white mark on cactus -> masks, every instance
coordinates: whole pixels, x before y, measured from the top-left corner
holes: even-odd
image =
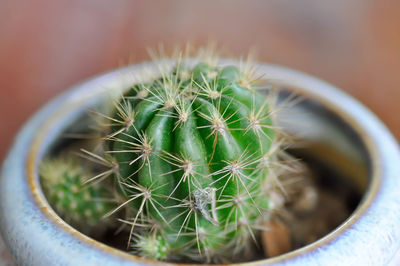
[[[77,202],[75,201],[71,201],[69,205],[69,208],[72,210],[76,210],[78,206]]]
[[[72,184],[74,185],[71,185],[70,189],[72,193],[78,193],[79,191],[79,189],[77,185],[76,184]]]
[[[189,79],[191,77],[191,73],[187,70],[181,70],[179,73],[179,78],[184,81]]]
[[[96,208],[95,206],[96,210],[96,211],[101,212],[105,211],[104,210],[104,208],[103,204],[96,204]]]
[[[89,209],[85,209],[84,214],[87,218],[90,218],[92,215],[92,211]]]
[[[140,90],[137,94],[137,98],[139,99],[143,99],[147,98],[149,94],[148,90],[142,89],[144,90]]]
[[[195,190],[193,193],[195,200],[195,207],[203,216],[205,218],[212,223],[216,225],[218,225],[219,224],[217,215],[216,210],[216,189],[211,187],[208,187],[204,189]],[[210,211],[207,205],[211,205],[211,214],[210,216]]]
[[[83,195],[83,199],[86,201],[87,201],[91,200],[91,196],[89,192],[87,191],[85,191]]]
[[[63,191],[61,190],[60,189],[57,193],[57,198],[59,199],[63,199],[65,195]]]

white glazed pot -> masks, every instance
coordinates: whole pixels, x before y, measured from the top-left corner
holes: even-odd
[[[283,87],[307,99],[294,108],[295,119],[306,119],[312,122],[309,126],[289,127],[288,130],[312,143],[323,143],[348,157],[352,164],[345,166],[351,169],[363,168],[363,174],[353,180],[363,192],[362,200],[349,218],[331,233],[307,246],[274,258],[252,262],[248,265],[274,264],[284,265],[387,265],[400,248],[400,152],[395,140],[385,126],[367,109],[351,97],[330,85],[322,81],[302,73],[275,65],[259,64],[257,69],[279,87]],[[1,233],[15,260],[22,265],[139,265],[159,263],[134,256],[96,241],[78,232],[58,217],[46,201],[39,184],[38,166],[42,158],[55,142],[57,138],[67,127],[71,127],[86,110],[103,99],[105,91],[116,87],[128,87],[132,82],[132,77],[145,77],[148,70],[156,67],[153,63],[142,63],[109,72],[79,84],[49,103],[32,118],[19,133],[3,165],[0,182],[0,223]],[[236,62],[223,60],[221,64],[231,64]],[[307,112],[296,112],[297,108]]]

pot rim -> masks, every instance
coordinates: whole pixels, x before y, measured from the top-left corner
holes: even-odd
[[[351,258],[374,264],[389,261],[400,245],[392,240],[400,237],[400,230],[395,230],[396,223],[400,225],[400,194],[395,190],[399,185],[400,169],[398,165],[400,154],[396,141],[383,124],[365,107],[350,96],[327,83],[303,73],[279,66],[268,64],[255,64],[258,72],[266,74],[272,81],[291,88],[297,93],[320,103],[351,126],[359,136],[366,148],[371,162],[371,179],[362,201],[348,219],[337,228],[325,236],[306,246],[273,258],[245,263],[245,265],[254,265],[279,263],[284,264],[288,263],[295,264],[323,262],[330,263],[333,258],[340,261]],[[88,106],[88,101],[95,101],[93,96],[104,91],[104,84],[124,87],[138,77],[130,77],[125,80],[117,80],[126,74],[137,73],[142,75],[145,70],[156,67],[155,62],[146,62],[118,69],[98,76],[75,86],[48,104],[30,120],[18,136],[3,166],[0,187],[0,219],[3,235],[10,246],[19,241],[11,236],[11,231],[21,234],[17,229],[7,230],[4,225],[16,220],[4,216],[10,209],[5,198],[9,193],[2,193],[7,184],[6,177],[12,173],[8,168],[13,165],[26,168],[26,173],[22,168],[19,172],[26,184],[21,184],[22,190],[29,193],[25,198],[33,209],[34,221],[46,226],[46,230],[42,230],[43,234],[50,234],[59,229],[63,230],[62,235],[64,241],[75,244],[95,254],[107,257],[118,263],[166,263],[141,258],[103,244],[77,231],[60,219],[50,207],[41,190],[37,170],[38,163],[45,152],[41,147],[55,137],[62,129],[56,124],[65,117]],[[365,232],[377,230],[383,226],[387,230],[366,237]],[[237,65],[237,61],[221,60],[221,65],[233,64]],[[12,251],[18,260],[27,258]],[[23,150],[28,151],[21,156],[17,154]],[[359,251],[362,255],[348,256]],[[16,217],[21,218],[21,214],[15,213]],[[26,210],[27,206],[16,208]],[[43,238],[53,239],[50,235]],[[375,251],[372,255],[368,248]]]

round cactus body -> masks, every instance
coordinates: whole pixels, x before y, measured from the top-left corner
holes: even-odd
[[[42,162],[40,166],[40,174],[44,192],[51,205],[60,217],[77,229],[83,232],[88,233],[103,227],[106,222],[103,218],[105,214],[109,212],[114,208],[114,204],[109,203],[110,193],[100,184],[96,184],[84,185],[84,181],[94,175],[85,169],[76,161],[65,156],[58,158],[48,159]]]
[[[277,139],[272,117],[272,111],[266,95],[261,94],[253,89],[245,75],[236,67],[228,66],[220,69],[201,62],[192,69],[179,64],[169,73],[162,74],[161,78],[148,83],[135,85],[119,101],[112,116],[112,131],[107,139],[106,153],[111,153],[118,165],[119,172],[115,175],[118,181],[119,190],[125,199],[124,205],[132,214],[128,222],[131,226],[132,241],[131,245],[137,253],[148,258],[167,260],[188,257],[195,260],[216,261],[242,253],[255,238],[256,230],[268,212],[270,205],[264,185],[272,180],[273,175],[271,166],[276,158],[274,145]]]

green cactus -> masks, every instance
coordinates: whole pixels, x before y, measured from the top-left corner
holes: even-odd
[[[84,181],[93,175],[87,168],[82,167],[78,161],[73,159],[71,156],[64,155],[59,157],[45,160],[40,164],[40,173],[43,190],[51,205],[60,217],[77,229],[86,233],[92,233],[105,225],[108,221],[102,219],[104,215],[112,210],[116,206],[109,201],[111,197],[110,193],[100,184],[96,184],[84,185]]]
[[[134,85],[120,100],[110,118],[112,131],[106,141],[106,153],[113,155],[119,170],[115,173],[119,186],[119,190],[125,199],[122,205],[133,214],[126,222],[131,225],[130,245],[140,256],[160,260],[173,260],[185,258],[202,261],[222,261],[236,254],[242,254],[256,237],[257,229],[268,213],[270,207],[265,184],[275,179],[272,167],[276,158],[277,137],[274,128],[272,107],[268,102],[268,97],[257,92],[252,86],[247,73],[241,72],[237,67],[229,66],[219,69],[203,62],[191,69],[179,62],[173,71],[163,73],[159,79],[147,83]]]
[[[101,130],[107,132],[101,150],[105,157],[85,151],[85,156],[109,168],[104,173],[90,174],[74,161],[56,159],[42,163],[41,172],[45,193],[62,218],[79,228],[86,224],[99,224],[100,218],[124,209],[126,219],[119,219],[130,226],[128,246],[135,254],[155,260],[174,261],[228,262],[238,258],[246,258],[274,204],[268,195],[276,188],[278,173],[273,169],[282,163],[277,160],[282,149],[274,121],[274,106],[270,96],[260,93],[254,88],[252,72],[232,66],[220,68],[208,63],[200,63],[192,68],[178,60],[173,70],[161,72],[160,77],[149,82],[136,84],[114,103],[114,110],[109,114],[100,114],[101,118],[110,122],[102,122]],[[112,209],[109,204],[92,201],[103,193],[101,187],[94,186],[81,191],[83,180],[89,180],[111,178],[119,206]]]

